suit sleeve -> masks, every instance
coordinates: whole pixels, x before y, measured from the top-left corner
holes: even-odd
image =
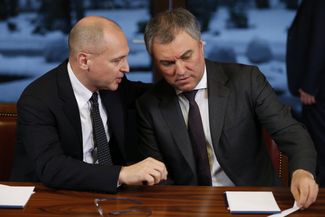
[[[145,83],[138,81],[130,81],[125,77],[124,76],[123,81],[120,85],[119,89],[120,89],[122,95],[126,96],[128,96],[123,98],[126,102],[127,109],[128,108],[135,109],[135,99],[137,99],[153,87],[153,84],[151,83]]]
[[[138,127],[139,141],[139,145],[138,149],[143,159],[147,157],[152,157],[160,161],[163,161],[163,157],[160,153],[157,143],[154,131],[149,112],[148,113],[148,108],[145,108],[145,100],[140,100],[136,102],[137,116]]]
[[[177,96],[173,87],[169,86],[163,79],[150,91],[141,97],[137,102],[137,110],[139,142],[138,149],[142,156],[142,158],[151,157],[156,159],[164,163],[168,171],[168,180],[162,184],[196,184],[196,179],[194,158],[190,143],[190,138],[188,137],[187,128],[179,106]],[[179,171],[185,171],[184,173],[180,173]]]
[[[281,104],[279,101],[277,96],[262,73],[260,73],[256,68],[252,72],[252,80],[251,82],[252,86],[251,93],[256,115],[262,125],[270,134],[280,147],[278,148],[289,157],[289,171],[292,172],[297,169],[304,169],[314,174],[315,174],[316,160],[316,153],[311,139],[307,131],[303,125],[295,120],[291,115],[290,108]]]

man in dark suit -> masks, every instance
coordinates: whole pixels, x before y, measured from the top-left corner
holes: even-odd
[[[317,170],[316,174],[318,182],[321,187],[325,187],[325,127],[325,45],[325,23],[322,21],[325,20],[325,1],[321,0],[316,0],[312,1],[302,1],[294,20],[288,32],[287,45],[287,72],[289,89],[292,94],[299,97],[302,104],[302,117],[308,129],[315,144],[317,152]]]
[[[178,185],[187,185],[240,186],[273,185],[275,177],[266,147],[262,142],[261,128],[265,128],[280,146],[280,150],[289,156],[289,166],[291,177],[291,190],[295,199],[301,207],[306,208],[315,201],[318,193],[318,186],[314,179],[316,153],[309,135],[302,125],[293,119],[288,108],[280,103],[271,87],[257,67],[238,64],[226,64],[213,62],[204,59],[204,47],[201,38],[199,26],[194,16],[185,9],[177,9],[159,14],[148,23],[145,32],[145,39],[147,50],[152,56],[155,66],[163,78],[154,88],[138,100],[137,107],[139,118],[140,145],[139,149],[145,157],[149,156],[162,161],[166,164],[170,181]],[[203,135],[203,146],[198,144],[200,140],[199,130]],[[194,103],[190,96],[190,93],[196,93]],[[193,124],[198,115],[202,120]],[[195,110],[195,103],[199,109],[199,114]],[[203,172],[208,166],[208,173]],[[200,130],[198,125],[203,125]]]
[[[124,74],[130,70],[127,60],[129,50],[126,37],[119,26],[114,22],[105,18],[92,16],[80,20],[72,29],[69,36],[69,60],[39,78],[29,85],[22,94],[17,104],[18,112],[18,131],[15,164],[12,173],[12,180],[19,181],[40,181],[51,187],[81,190],[91,190],[109,192],[116,192],[118,186],[124,184],[140,184],[145,183],[151,185],[155,184],[166,178],[167,171],[163,163],[151,158],[146,159],[133,165],[127,166],[127,152],[126,143],[130,142],[136,146],[136,141],[134,137],[135,123],[135,117],[132,117],[132,108],[136,98],[142,94],[147,88],[143,83],[128,81]],[[95,93],[99,94],[98,99],[100,118],[104,130],[100,137],[104,143],[103,147],[109,146],[110,157],[106,155],[109,163],[101,163],[99,157],[99,143],[96,139],[95,128],[91,127],[94,121],[91,116],[93,108],[89,100]]]

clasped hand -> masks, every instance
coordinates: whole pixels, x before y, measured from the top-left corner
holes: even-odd
[[[167,175],[168,173],[164,163],[161,162],[150,157],[147,158],[137,163],[129,166],[122,167],[120,172],[119,179],[119,183],[121,184],[134,185],[143,185],[141,184],[153,185],[158,183],[163,180],[167,180]]]

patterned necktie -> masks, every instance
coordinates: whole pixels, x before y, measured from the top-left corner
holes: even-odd
[[[99,164],[108,165],[113,165],[111,156],[110,149],[107,139],[104,126],[100,115],[98,103],[98,95],[95,91],[90,99],[91,104],[91,108],[90,112],[92,123],[93,128],[93,132],[94,146],[97,147],[97,154],[98,162]]]
[[[207,150],[207,144],[203,128],[202,121],[199,108],[195,100],[195,96],[198,90],[194,90],[189,92],[184,92],[183,94],[189,102],[188,126],[188,129],[192,144],[194,155],[196,162],[197,173],[198,179],[198,185],[206,185],[211,186],[212,184],[210,168]]]

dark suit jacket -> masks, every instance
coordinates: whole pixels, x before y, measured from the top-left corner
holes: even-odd
[[[18,115],[16,155],[13,169],[11,179],[17,181],[40,181],[51,187],[64,188],[80,190],[92,190],[110,192],[116,192],[117,182],[120,170],[120,166],[112,166],[94,165],[83,162],[82,132],[78,107],[71,85],[67,70],[67,61],[56,68],[52,70],[36,80],[25,89],[17,103]],[[136,145],[135,106],[135,99],[147,90],[148,86],[142,83],[129,81],[124,78],[117,91],[100,91],[100,95],[103,103],[107,111],[109,127],[111,133],[112,141],[110,141],[114,164],[118,165],[122,165],[126,164],[128,160],[126,144]]]
[[[271,185],[275,183],[272,165],[265,146],[262,142],[261,127],[265,128],[280,146],[280,150],[287,154],[290,160],[290,171],[300,168],[308,170],[314,174],[316,154],[311,140],[305,129],[291,117],[289,109],[281,104],[268,82],[256,67],[237,64],[221,64],[206,60],[207,74],[210,127],[213,145],[217,159],[225,172],[236,185]],[[138,126],[140,126],[140,142],[139,149],[144,156],[150,156],[165,162],[171,180],[177,185],[197,185],[197,179],[193,152],[187,130],[174,88],[173,88],[163,80],[137,101],[137,108],[139,119]]]
[[[325,98],[325,87],[324,83],[325,79],[325,13],[325,1],[321,0],[312,0],[314,1],[304,0],[301,4],[290,28],[289,27],[287,42],[287,53],[286,58],[288,82],[290,92],[294,95],[299,96],[298,90],[300,88],[308,93],[318,97]]]

